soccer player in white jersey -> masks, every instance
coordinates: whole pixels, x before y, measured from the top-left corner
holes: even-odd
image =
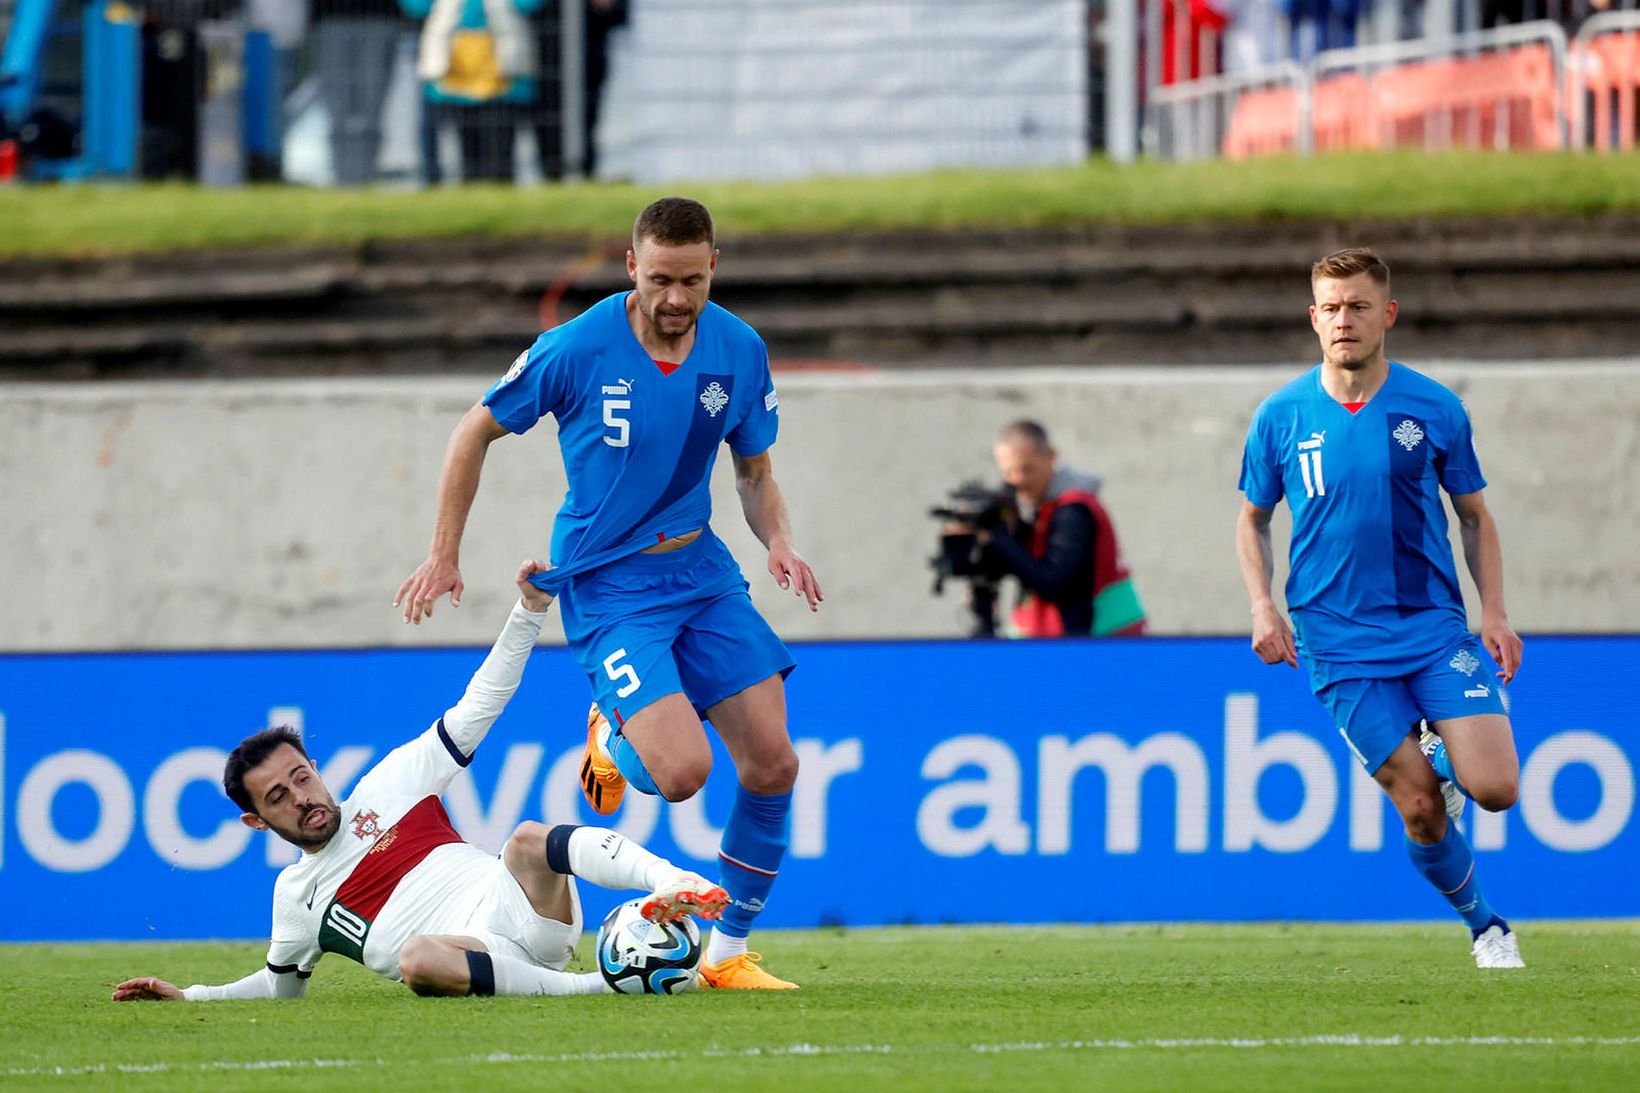
[[[275,884],[272,935],[265,968],[231,984],[179,987],[154,977],[131,978],[114,989],[114,1001],[291,998],[303,995],[314,966],[325,952],[340,953],[425,995],[563,995],[605,992],[600,974],[565,972],[583,927],[575,876],[605,888],[652,891],[641,911],[653,921],[672,921],[691,913],[715,920],[729,897],[723,889],[648,852],[611,829],[523,822],[506,843],[499,858],[466,842],[455,832],[438,798],[472,755],[516,689],[552,598],[527,580],[547,567],[526,561],[516,575],[521,595],[499,638],[458,702],[420,736],[392,751],[361,778],[351,795],[337,804],[292,729],[269,729],[244,740],[228,758],[223,785],[250,828],[272,831],[304,852],[299,860],[281,872]]]
[[[1466,795],[1493,812],[1515,804],[1519,773],[1510,720],[1480,658],[1490,653],[1502,684],[1513,680],[1523,648],[1505,613],[1499,534],[1482,495],[1484,486],[1465,407],[1450,389],[1384,356],[1385,335],[1398,313],[1387,265],[1371,250],[1353,247],[1322,258],[1312,269],[1311,323],[1319,338],[1324,360],[1274,393],[1256,410],[1249,428],[1240,483],[1245,499],[1237,526],[1238,558],[1253,610],[1252,646],[1264,663],[1302,666],[1353,754],[1387,793],[1404,822],[1406,850],[1413,864],[1470,928],[1477,967],[1523,967],[1515,935],[1481,892],[1471,848],[1455,823]],[[1464,553],[1482,600],[1479,642],[1468,628],[1440,494],[1445,490],[1458,517]],[[1286,596],[1291,628],[1272,599],[1270,517],[1284,498],[1293,515]]]

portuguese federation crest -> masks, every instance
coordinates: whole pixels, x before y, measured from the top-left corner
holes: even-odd
[[[380,836],[381,832],[378,813],[374,810],[367,812],[362,811],[357,812],[351,821],[354,835],[361,839],[372,839]]]

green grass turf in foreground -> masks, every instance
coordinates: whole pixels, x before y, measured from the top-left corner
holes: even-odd
[[[108,254],[221,246],[342,243],[418,237],[539,234],[606,239],[623,237],[640,205],[664,193],[685,192],[708,203],[725,237],[754,232],[823,232],[860,230],[1052,227],[1064,225],[1318,218],[1347,220],[1511,216],[1573,216],[1640,211],[1640,155],[1452,153],[1433,155],[1407,152],[1182,164],[1143,161],[1124,168],[1099,159],[1071,168],[1000,171],[951,171],[883,178],[831,178],[769,185],[750,183],[678,183],[657,188],[604,183],[525,187],[477,186],[420,190],[322,190],[266,186],[216,191],[181,185],[0,187],[0,256]]]
[[[801,992],[697,992],[676,998],[422,999],[337,957],[321,964],[302,1002],[115,1004],[106,1000],[114,982],[151,973],[180,983],[228,981],[260,966],[259,944],[0,945],[0,1086],[54,1090],[119,1085],[120,1089],[316,1088],[786,1089],[1479,1089],[1634,1089],[1640,1061],[1640,922],[1520,923],[1526,971],[1482,973],[1472,967],[1464,930],[1456,924],[985,928],[934,927],[763,933],[758,940],[773,970],[803,983]]]

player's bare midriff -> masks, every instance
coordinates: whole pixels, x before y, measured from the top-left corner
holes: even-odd
[[[641,553],[658,554],[673,552],[687,546],[695,541],[700,535],[703,529],[697,529],[664,539],[652,546],[643,549]]]

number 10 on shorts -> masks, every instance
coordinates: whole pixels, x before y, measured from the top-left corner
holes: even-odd
[[[613,682],[619,683],[623,680],[627,681],[616,689],[616,697],[625,698],[635,692],[642,685],[634,668],[629,664],[617,663],[628,654],[624,647],[617,650],[604,659],[603,666],[609,679]]]

